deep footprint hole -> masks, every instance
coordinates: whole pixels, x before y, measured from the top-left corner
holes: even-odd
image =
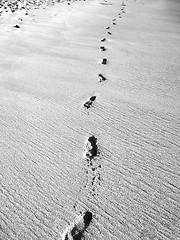
[[[101,60],[103,61],[100,63],[106,65],[107,63],[107,59],[105,58]]]
[[[96,96],[92,96],[91,98],[90,96],[90,101],[95,101],[96,100]]]
[[[87,228],[92,220],[93,216],[93,215],[90,211],[86,211],[84,216],[83,219],[84,217],[84,222],[85,228]]]
[[[98,149],[97,142],[97,138],[96,138],[93,136],[92,136],[88,138],[88,142],[90,143],[91,148],[89,149],[88,150],[86,154],[86,157],[89,157],[87,158],[91,160],[98,155]]]

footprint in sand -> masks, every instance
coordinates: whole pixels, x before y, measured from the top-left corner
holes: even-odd
[[[110,29],[110,27],[106,27],[106,29]]]
[[[106,51],[106,48],[104,46],[100,46],[100,50],[102,51]]]
[[[107,80],[106,77],[105,78],[102,74],[98,74],[98,78],[99,82],[102,82]]]
[[[86,211],[78,217],[76,221],[69,226],[65,231],[62,236],[62,240],[79,240],[84,239],[84,236],[83,236],[86,230],[91,222],[93,218],[93,214],[89,211]]]
[[[112,33],[108,31],[107,34],[112,35]]]
[[[112,21],[116,21],[116,19],[112,19]]]
[[[95,101],[96,97],[97,96],[93,96],[89,98],[89,100],[84,103],[84,107],[88,109],[91,107],[93,102]]]
[[[101,62],[101,64],[106,65],[107,63],[107,59],[105,58],[103,58]]]
[[[86,172],[87,176],[87,183],[85,187],[90,183],[90,192],[93,197],[98,196],[97,190],[97,186],[100,185],[101,181],[102,181],[101,174],[99,170],[102,166],[101,165],[101,159],[100,154],[99,147],[97,143],[97,138],[93,136],[92,136],[87,139],[84,152],[84,157],[87,162],[87,168],[88,168]]]
[[[114,21],[113,24],[113,25],[117,25]]]
[[[99,41],[104,42],[106,41],[106,38],[104,38]]]
[[[16,25],[12,27],[16,28],[20,28],[20,26],[18,25]]]
[[[97,143],[97,139],[96,137],[92,135],[92,136],[88,138],[86,144],[84,152],[84,158],[88,160],[89,161],[91,161],[94,157],[98,156],[99,153]]]

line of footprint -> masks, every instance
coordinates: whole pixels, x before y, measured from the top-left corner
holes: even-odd
[[[91,197],[98,197],[97,191],[99,186],[100,186],[103,179],[101,175],[102,162],[101,158],[99,145],[98,140],[93,134],[86,140],[85,145],[83,156],[86,162],[85,173],[87,178],[84,184],[79,191],[79,196],[86,187],[90,188],[89,192]],[[84,238],[84,233],[87,228],[91,222],[93,218],[93,213],[89,210],[82,213],[80,210],[80,215],[74,223],[66,229],[63,235],[62,240],[80,240]],[[91,96],[88,100],[84,102],[83,107],[86,109],[90,110],[97,98],[96,96]],[[117,23],[118,18],[121,18],[123,13],[125,13],[124,9],[126,5],[124,2],[121,5],[121,12],[119,13],[117,18],[112,19],[112,23],[114,26],[118,24]],[[99,84],[107,80],[107,78],[100,72],[97,76]],[[106,27],[107,32],[106,33],[108,36],[112,36],[111,27]],[[105,52],[107,51],[105,44],[99,47],[100,51]],[[108,61],[106,57],[101,60],[101,65],[106,65]],[[78,198],[73,207],[77,212]],[[109,39],[105,38],[101,38],[100,42],[104,43]],[[99,4],[112,5],[111,3],[109,4],[107,0],[104,0],[104,2]]]

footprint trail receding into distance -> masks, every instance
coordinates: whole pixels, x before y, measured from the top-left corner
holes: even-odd
[[[102,161],[98,141],[94,135],[90,135],[86,140],[83,155],[85,175],[86,181],[84,181],[78,192],[77,199],[73,206],[75,211],[77,212],[77,208],[79,205],[81,194],[85,191],[89,193],[88,198],[94,198],[98,201],[98,189],[101,184],[102,179],[103,181],[102,174]],[[93,213],[89,210],[84,211],[79,211],[77,219],[74,221],[67,227],[62,235],[62,240],[80,240],[85,239],[84,233],[91,223],[93,218]],[[96,96],[92,96],[83,104],[84,108],[89,109],[93,106],[93,104],[97,97]],[[99,83],[106,81],[107,79],[103,74],[99,73],[97,76]],[[121,5],[121,13],[118,13],[118,17],[121,18],[124,12],[124,6],[126,6],[123,1]],[[107,65],[107,58],[103,57],[100,64]],[[107,50],[106,46],[100,46],[99,49],[100,51],[104,52]],[[113,18],[111,23],[115,26],[118,19]],[[104,0],[104,3],[99,4],[110,5],[107,0]],[[109,39],[103,38],[98,41],[105,42]],[[112,35],[112,32],[108,31],[105,33],[108,35]],[[112,28],[109,26],[104,29],[108,30]]]

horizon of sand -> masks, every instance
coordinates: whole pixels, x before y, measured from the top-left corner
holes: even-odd
[[[180,84],[179,80],[180,72],[180,48],[179,15],[180,3],[176,0],[129,0],[125,1],[107,0],[88,0],[69,3],[65,2],[41,9],[30,9],[27,16],[25,11],[17,11],[0,19],[0,133],[0,240],[58,240],[66,237],[75,239],[75,235],[82,239],[105,240],[103,239],[120,240],[150,239],[157,240],[177,240],[180,235],[180,173]]]

